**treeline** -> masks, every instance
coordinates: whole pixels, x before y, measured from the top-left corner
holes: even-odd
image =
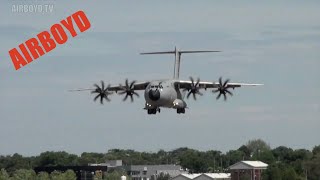
[[[320,177],[320,145],[314,147],[311,151],[304,149],[298,149],[294,150],[290,148],[283,146],[271,149],[269,145],[262,140],[258,139],[249,142],[235,150],[231,150],[225,153],[216,150],[200,151],[188,148],[180,148],[170,151],[161,150],[157,152],[139,152],[132,150],[112,149],[105,153],[91,153],[85,152],[80,155],[70,154],[66,152],[44,152],[37,156],[27,157],[16,154],[5,156],[0,156],[0,167],[2,174],[6,172],[9,176],[13,176],[18,170],[29,170],[39,166],[58,166],[87,165],[90,163],[102,163],[108,160],[112,160],[121,159],[125,165],[146,164],[146,165],[161,164],[178,164],[192,173],[207,172],[225,172],[230,165],[242,160],[260,160],[270,165],[263,175],[263,179],[282,180],[291,179],[289,180],[300,179],[305,179],[305,178],[318,180]]]

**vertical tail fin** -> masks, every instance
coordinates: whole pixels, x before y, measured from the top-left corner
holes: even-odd
[[[185,51],[179,50],[175,47],[174,51],[165,51],[153,52],[139,53],[142,55],[159,54],[175,54],[174,72],[174,76],[173,78],[175,79],[179,79],[180,67],[181,55],[184,53],[198,53],[215,52],[222,52],[220,51],[211,51],[213,50],[205,51]]]

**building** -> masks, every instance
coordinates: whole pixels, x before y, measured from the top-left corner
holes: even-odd
[[[229,173],[204,173],[200,174],[181,174],[171,179],[172,180],[230,180],[231,178],[231,174]]]
[[[172,178],[171,180],[190,180],[195,178],[201,175],[202,174],[192,174],[184,173],[182,174],[181,174]]]
[[[176,176],[182,173],[185,173],[181,167],[182,166],[176,165],[130,165],[128,166],[124,166],[122,167],[132,179],[133,180],[156,180],[158,176],[162,173],[164,174],[168,174],[172,177]]]
[[[266,169],[268,165],[260,161],[241,161],[239,162],[234,164],[229,167],[231,174],[231,180],[239,180],[244,179],[257,180],[261,180],[261,178],[262,170]]]
[[[231,174],[229,173],[204,173],[199,176],[193,179],[196,180],[230,180],[231,178]]]
[[[121,167],[123,165],[122,160],[108,160],[104,163],[100,163],[98,164],[94,163],[90,163],[89,166],[107,166],[108,168],[112,168]]]

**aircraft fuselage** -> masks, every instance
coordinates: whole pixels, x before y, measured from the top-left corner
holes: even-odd
[[[160,80],[158,81],[154,81],[150,82],[148,86],[146,88],[144,93],[145,101],[146,99],[145,109],[157,109],[161,107],[171,108],[178,109],[183,109],[187,107],[187,105],[183,99],[181,93],[174,80]]]

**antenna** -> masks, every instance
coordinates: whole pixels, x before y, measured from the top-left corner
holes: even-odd
[[[159,54],[175,54],[174,72],[174,76],[173,78],[175,79],[179,79],[180,67],[181,55],[184,53],[198,53],[215,52],[222,52],[220,51],[214,51],[210,50],[202,51],[195,51],[193,50],[189,51],[185,51],[179,50],[175,47],[174,51],[165,51],[153,52],[139,53],[142,55]]]

